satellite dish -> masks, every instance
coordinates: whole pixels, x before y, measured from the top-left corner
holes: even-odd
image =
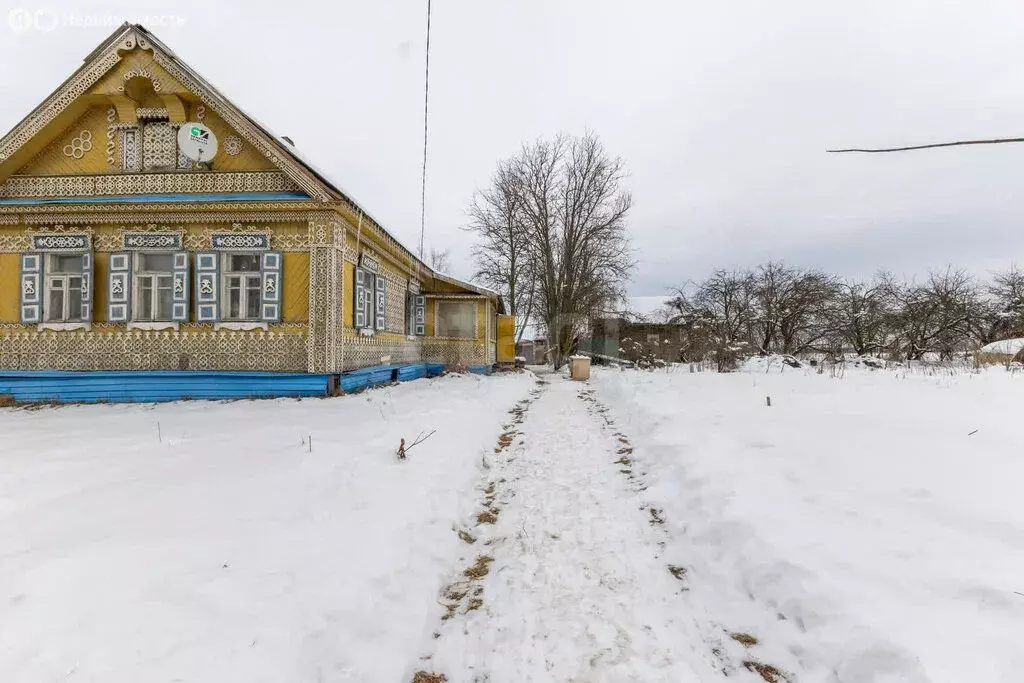
[[[186,158],[198,162],[210,162],[218,151],[218,143],[216,135],[207,127],[200,123],[187,123],[180,126],[178,133],[178,149]]]

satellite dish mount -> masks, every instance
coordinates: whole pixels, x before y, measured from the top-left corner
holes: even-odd
[[[193,168],[209,168],[210,163],[217,153],[218,149],[218,140],[213,131],[201,123],[186,123],[179,128],[178,135],[178,149],[185,157],[193,161]]]

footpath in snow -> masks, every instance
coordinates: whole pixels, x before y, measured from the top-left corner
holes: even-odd
[[[585,385],[549,375],[530,402],[523,403],[491,457],[488,475],[481,484],[481,512],[466,528],[465,570],[454,575],[443,596],[450,610],[424,645],[420,680],[431,681],[443,674],[450,681],[509,683],[556,681],[680,683],[720,679],[712,655],[682,599],[685,588],[679,568],[670,566],[662,556],[665,538],[655,511],[642,507],[637,496],[641,479],[630,474],[627,439],[617,434]]]

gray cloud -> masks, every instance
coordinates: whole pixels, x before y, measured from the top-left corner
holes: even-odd
[[[486,181],[497,159],[513,153],[523,139],[593,128],[628,163],[635,200],[632,228],[639,264],[632,293],[652,294],[718,266],[747,265],[773,257],[860,277],[883,267],[910,274],[953,263],[979,270],[1004,267],[1024,248],[1018,185],[1024,145],[871,156],[825,155],[826,147],[851,144],[876,145],[1024,134],[1024,4],[1014,1],[895,3],[888,0],[759,2],[637,2],[587,1],[494,3],[454,0],[434,3],[427,244],[452,248],[457,274],[469,275],[468,236],[459,230],[471,192]],[[418,0],[371,3],[254,2],[96,3],[28,0],[2,6],[2,18],[15,5],[92,16],[180,16],[185,23],[153,28],[177,52],[254,115],[297,143],[409,246],[418,244],[424,4]],[[0,28],[0,127],[8,129],[67,76],[111,29],[58,26],[51,32]]]

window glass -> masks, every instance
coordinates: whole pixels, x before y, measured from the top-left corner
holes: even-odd
[[[232,319],[237,319],[241,318],[242,304],[242,292],[241,277],[229,277],[227,280],[228,288],[228,307],[227,318]]]
[[[259,275],[231,275],[226,278],[226,284],[227,296],[225,318],[229,320],[259,320],[261,312],[261,288]]]
[[[51,272],[56,273],[82,273],[82,254],[56,254],[51,256]]]
[[[434,334],[439,337],[464,338],[475,338],[476,308],[476,302],[451,302],[437,301],[437,328]]]
[[[144,253],[140,255],[140,264],[139,269],[143,272],[169,272],[173,270],[173,254],[169,253]]]
[[[228,270],[232,272],[258,272],[260,269],[260,256],[257,254],[231,254],[228,258]]]
[[[64,298],[63,281],[59,279],[51,281],[50,285],[47,318],[48,321],[62,321],[64,318]]]
[[[153,320],[152,302],[153,296],[152,278],[148,277],[140,277],[139,281],[138,300],[135,307],[135,315],[138,320]]]
[[[171,320],[172,300],[173,295],[172,288],[172,277],[168,275],[157,277],[156,316],[156,320]]]
[[[246,278],[247,282],[246,295],[246,317],[252,319],[257,319],[260,317],[261,295],[261,290],[259,278],[250,276]]]
[[[82,316],[82,278],[80,277],[72,277],[68,278],[68,297],[67,318],[70,320],[79,320]]]

